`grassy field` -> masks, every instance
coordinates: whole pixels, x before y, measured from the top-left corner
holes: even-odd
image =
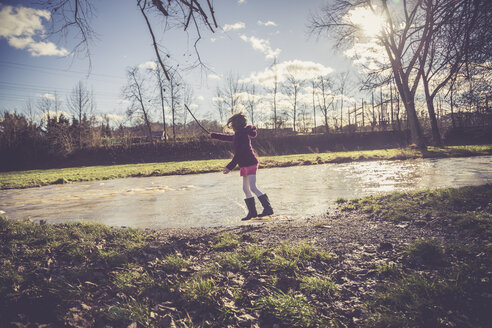
[[[184,235],[161,240],[157,232],[128,229],[113,229],[97,224],[37,224],[27,221],[11,221],[0,216],[0,322],[13,326],[28,326],[35,323],[53,327],[91,327],[95,326],[122,327],[231,327],[259,325],[265,327],[353,327],[398,327],[487,327],[491,320],[489,287],[491,247],[486,240],[492,235],[492,185],[394,194],[347,201],[339,199],[343,211],[362,213],[357,222],[367,221],[366,215],[375,215],[377,220],[389,223],[388,229],[400,229],[395,226],[403,221],[409,223],[421,213],[431,231],[453,228],[452,234],[461,233],[459,238],[438,240],[417,238],[402,246],[403,250],[377,251],[382,258],[397,257],[396,263],[376,261],[370,263],[372,269],[360,272],[357,268],[368,254],[361,256],[347,268],[341,269],[343,258],[320,244],[319,231],[309,240],[263,244],[245,230],[198,234],[188,237]],[[362,314],[342,305],[354,297],[354,286],[334,277],[352,269],[351,276],[362,275],[364,280],[352,281],[358,291],[374,279],[377,286],[357,295],[365,305]],[[286,231],[270,229],[268,236],[285,238]],[[344,244],[359,242],[355,239],[340,241]],[[383,235],[378,243],[387,241]]]
[[[191,174],[222,171],[221,170],[230,161],[225,159],[155,163],[81,167],[56,169],[21,171],[5,172],[0,173],[0,189],[25,188],[48,185],[97,180],[104,180],[120,178]],[[492,154],[492,145],[484,145],[482,146],[459,146],[440,148],[429,147],[427,151],[421,151],[413,149],[393,149],[358,151],[302,154],[260,157],[261,167],[281,167],[301,165],[309,165],[327,163],[335,163],[370,160],[385,160],[418,158],[471,156]]]

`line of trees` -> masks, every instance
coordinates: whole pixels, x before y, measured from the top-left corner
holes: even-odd
[[[128,102],[126,121],[114,121],[109,114],[98,114],[92,91],[82,82],[77,83],[70,94],[63,101],[56,93],[51,97],[40,98],[36,104],[28,101],[23,114],[4,112],[0,119],[0,147],[9,148],[22,147],[22,143],[34,145],[46,144],[49,151],[60,154],[68,154],[77,149],[104,146],[110,144],[128,144],[139,142],[175,141],[204,135],[194,120],[190,120],[184,105],[193,108],[193,90],[180,76],[176,70],[169,70],[170,80],[166,79],[155,62],[148,68],[130,67],[127,72],[128,81],[122,92]],[[218,116],[222,119],[235,112],[244,111],[252,123],[280,134],[279,128],[291,127],[290,133],[337,133],[362,131],[405,130],[410,128],[410,122],[394,78],[386,79],[384,83],[372,84],[372,88],[359,92],[362,84],[346,73],[315,76],[309,79],[302,78],[293,70],[276,82],[277,93],[271,92],[274,88],[257,88],[256,84],[244,82],[231,74],[225,82],[225,87],[218,90],[225,101],[216,101]],[[466,82],[466,88],[453,87],[448,94],[436,93],[434,97],[436,123],[439,129],[468,126],[491,125],[492,114],[488,102],[490,95],[490,76],[482,69],[470,65],[470,70],[475,70],[469,81],[465,75],[456,78],[456,85]],[[427,97],[423,92],[416,97],[416,115],[424,130],[431,131],[433,123],[425,107]],[[224,121],[202,120],[201,124],[211,131],[221,130]]]
[[[247,113],[250,122],[275,131],[287,127],[295,133],[329,133],[394,129],[398,130],[412,129],[412,120],[405,105],[405,98],[401,96],[397,82],[393,76],[384,76],[381,72],[357,75],[346,72],[335,74],[303,76],[303,72],[287,71],[280,76],[274,72],[270,86],[259,87],[246,79],[241,79],[231,73],[217,89],[213,100],[220,122],[224,123],[227,116],[240,111]],[[429,130],[431,138],[436,145],[441,145],[441,130],[459,125],[458,118],[462,112],[473,113],[486,116],[491,113],[488,100],[491,96],[492,75],[489,70],[476,68],[474,74],[455,76],[454,84],[445,88],[432,85],[432,95],[427,92],[424,84],[417,88],[412,101],[415,114],[415,123],[422,134]],[[487,122],[487,118],[483,118],[483,123]],[[474,87],[468,88],[471,83]]]

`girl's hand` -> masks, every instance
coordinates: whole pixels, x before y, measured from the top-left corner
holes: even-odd
[[[223,169],[223,174],[228,174],[231,170],[230,171],[227,167]]]

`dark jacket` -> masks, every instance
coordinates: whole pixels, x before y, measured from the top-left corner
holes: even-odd
[[[234,151],[234,156],[230,163],[226,167],[231,171],[237,164],[240,167],[246,167],[258,164],[258,160],[252,148],[250,138],[255,138],[257,134],[256,127],[249,125],[235,132],[235,134],[231,134],[211,133],[211,137],[218,140],[232,142]]]

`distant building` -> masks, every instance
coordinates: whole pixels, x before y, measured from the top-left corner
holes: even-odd
[[[137,141],[136,139],[143,139],[140,141],[145,141],[145,139],[148,139],[149,135],[147,130],[140,130],[135,137],[134,140]],[[164,131],[162,130],[158,131],[152,131],[152,139],[157,140],[163,140],[164,138]]]

